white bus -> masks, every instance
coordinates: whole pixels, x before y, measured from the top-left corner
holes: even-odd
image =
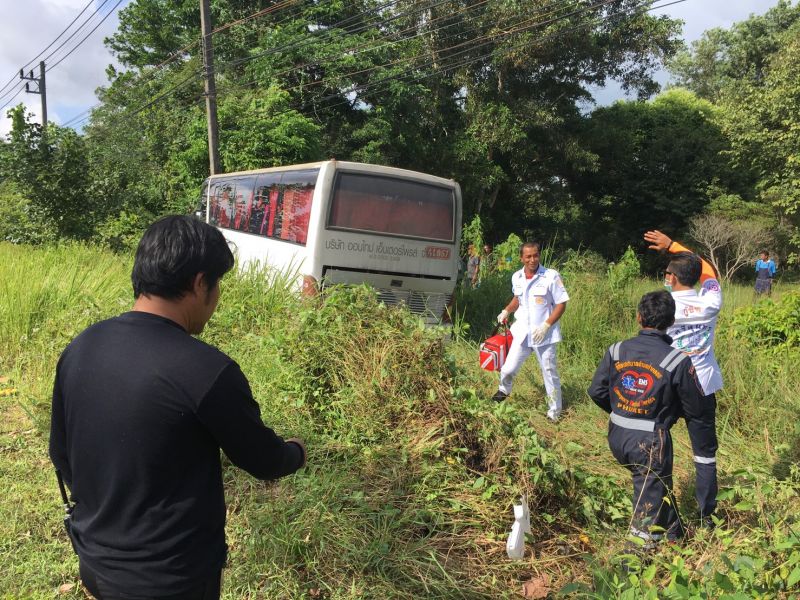
[[[324,285],[368,283],[378,291],[380,300],[389,305],[404,303],[429,324],[439,322],[448,306],[457,282],[461,225],[461,196],[459,184],[451,180],[402,169],[359,163],[331,160],[323,162],[211,176],[203,184],[200,215],[223,232],[242,265],[256,261],[280,269],[297,268],[304,293],[312,293]]]

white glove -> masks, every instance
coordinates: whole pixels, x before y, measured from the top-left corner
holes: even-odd
[[[543,340],[548,330],[550,329],[551,325],[545,321],[539,325],[534,328],[531,332],[531,341],[536,344],[541,343]]]
[[[496,318],[498,323],[501,324],[507,320],[509,316],[509,312],[507,310],[503,309],[497,316]]]

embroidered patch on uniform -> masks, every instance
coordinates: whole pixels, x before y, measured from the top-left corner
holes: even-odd
[[[650,373],[631,370],[627,370],[622,375],[620,381],[625,394],[630,397],[635,398],[643,398],[653,389],[653,377]]]
[[[562,289],[564,289],[564,285],[560,276],[556,276],[555,280],[555,284],[557,288]]]
[[[535,299],[535,304],[539,305],[543,305],[546,303],[546,299],[544,297],[540,296],[536,296]]]
[[[703,287],[709,291],[712,292],[718,292],[720,291],[720,287],[717,281],[715,280],[709,280]]]

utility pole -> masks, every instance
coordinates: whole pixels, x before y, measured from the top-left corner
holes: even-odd
[[[33,70],[30,70],[27,76],[24,73],[23,69],[20,69],[20,76],[21,80],[25,80],[37,83],[37,89],[31,89],[29,83],[25,83],[25,90],[27,93],[38,94],[41,96],[41,121],[43,129],[44,129],[47,123],[47,110],[46,87],[46,80],[45,75],[46,71],[44,61],[40,61],[40,74],[38,78],[33,75]]]
[[[216,97],[212,40],[211,36],[212,28],[210,10],[210,0],[201,0],[201,19],[203,59],[204,87],[206,101],[210,174],[214,175],[218,173],[220,169],[218,145],[218,131]]]

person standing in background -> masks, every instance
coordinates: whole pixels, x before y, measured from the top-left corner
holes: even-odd
[[[478,284],[479,284],[489,275],[495,270],[495,257],[492,251],[492,246],[487,243],[483,245],[482,253],[480,258]]]
[[[466,275],[467,288],[474,288],[478,285],[481,257],[474,244],[470,243],[468,249]]]
[[[772,283],[776,270],[776,266],[773,260],[769,256],[769,252],[765,250],[760,253],[760,258],[756,261],[755,268],[756,275],[755,288],[756,294],[771,294]]]

